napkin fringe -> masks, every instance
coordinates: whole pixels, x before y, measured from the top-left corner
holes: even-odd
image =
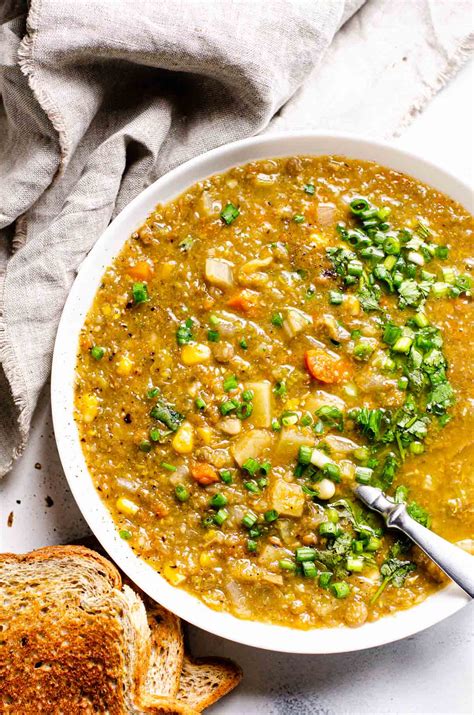
[[[392,138],[401,136],[403,132],[425,108],[429,101],[440,91],[441,91],[471,57],[474,50],[474,33],[469,33],[446,64],[432,84],[428,87],[426,91],[411,107],[406,113],[395,130],[390,136]]]
[[[27,78],[30,87],[39,104],[47,116],[58,135],[60,155],[59,175],[63,172],[71,153],[71,145],[62,113],[42,84],[37,74],[34,58],[36,36],[39,30],[42,0],[31,0],[26,23],[26,33],[19,44],[18,55],[19,65],[22,72]]]

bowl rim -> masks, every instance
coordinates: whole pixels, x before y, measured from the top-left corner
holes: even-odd
[[[419,604],[354,629],[345,626],[303,630],[238,618],[228,613],[213,610],[190,593],[172,586],[147,563],[135,554],[127,543],[119,537],[117,527],[92,482],[81,448],[73,412],[74,377],[79,333],[103,274],[131,234],[145,219],[157,203],[169,201],[194,183],[234,166],[258,159],[303,155],[325,156],[334,155],[372,161],[407,174],[447,194],[472,212],[472,193],[469,186],[452,174],[414,152],[394,146],[384,141],[376,141],[352,134],[333,132],[285,132],[254,137],[223,145],[187,161],[159,178],[128,204],[107,227],[80,266],[64,307],[57,331],[52,362],[51,395],[54,432],[61,461],[70,489],[87,523],[106,551],[117,564],[144,592],[183,619],[211,633],[238,643],[275,651],[308,654],[350,652],[389,643],[416,633],[455,613],[470,600],[454,583],[430,596]]]

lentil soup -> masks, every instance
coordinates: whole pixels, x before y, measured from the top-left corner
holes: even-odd
[[[77,363],[76,418],[88,469],[124,540],[172,584],[188,590],[212,608],[246,618],[301,628],[362,624],[421,601],[444,583],[444,576],[409,541],[386,531],[381,521],[353,497],[356,483],[379,485],[398,502],[405,501],[412,517],[454,542],[473,543],[473,370],[471,357],[474,317],[471,294],[473,217],[448,197],[409,177],[373,163],[328,156],[255,161],[199,182],[169,204],[159,206],[131,237],[104,276],[81,333]]]

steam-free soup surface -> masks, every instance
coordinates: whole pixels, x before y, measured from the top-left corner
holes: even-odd
[[[347,624],[353,627],[420,602],[443,582],[443,576],[405,540],[386,531],[381,522],[358,503],[352,491],[357,483],[378,485],[407,508],[414,518],[452,541],[468,546],[473,530],[473,372],[471,354],[474,318],[471,296],[472,217],[454,201],[415,180],[375,164],[334,157],[299,157],[255,162],[202,181],[165,206],[158,206],[142,227],[132,235],[103,279],[81,334],[77,368],[76,402],[78,426],[88,467],[123,539],[174,585],[188,590],[211,607],[243,617],[301,628]]]

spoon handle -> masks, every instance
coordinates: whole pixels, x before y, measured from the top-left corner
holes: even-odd
[[[436,534],[413,519],[406,510],[406,505],[402,503],[398,504],[387,498],[381,490],[374,487],[364,486],[356,487],[356,492],[363,502],[383,515],[388,527],[396,528],[408,536],[456,583],[472,598],[474,598],[474,557]]]

